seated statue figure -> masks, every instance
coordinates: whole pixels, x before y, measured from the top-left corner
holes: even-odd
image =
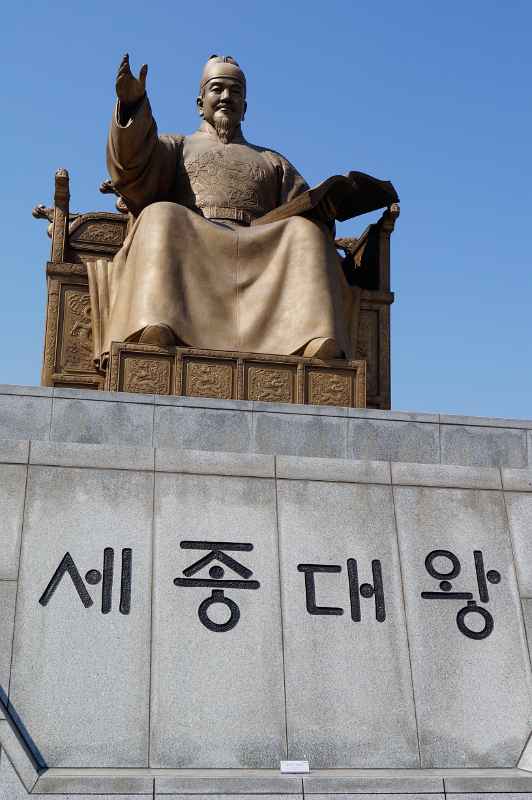
[[[348,326],[350,294],[334,243],[334,208],[327,219],[325,201],[313,219],[298,214],[264,224],[255,224],[260,218],[308,191],[306,182],[287,159],[275,151],[247,143],[240,128],[246,111],[246,77],[236,61],[230,56],[211,56],[202,73],[197,107],[203,122],[194,135],[159,135],[145,89],[147,66],[142,67],[138,79],[132,74],[127,54],[119,67],[116,84],[118,100],[108,139],[107,160],[112,182],[133,216],[126,240],[110,265],[98,261],[88,266],[93,310],[97,317],[100,364],[104,363],[112,341],[135,341],[157,345],[178,345],[208,349],[328,358],[351,357]]]

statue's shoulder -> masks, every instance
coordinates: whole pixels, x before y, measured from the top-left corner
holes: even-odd
[[[254,144],[246,141],[246,145],[250,148],[264,156],[277,165],[295,170],[295,168],[285,156],[279,152],[270,148]]]
[[[177,150],[182,148],[185,139],[185,135],[177,133],[166,133],[159,135],[159,140],[163,143],[169,148]]]

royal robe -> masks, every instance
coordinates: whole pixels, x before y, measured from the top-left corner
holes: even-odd
[[[115,113],[108,138],[107,159],[111,180],[132,213],[133,220],[123,245],[112,262],[98,261],[88,266],[96,360],[104,362],[112,341],[135,341],[147,325],[169,325],[183,345],[200,348],[278,354],[299,353],[312,338],[333,338],[347,357],[351,356],[346,320],[349,312],[350,295],[332,237],[326,228],[300,216],[250,228],[251,221],[286,202],[309,187],[295,169],[280,153],[247,143],[240,131],[225,145],[206,121],[193,136],[159,135],[146,97],[126,124],[120,124],[119,108]]]

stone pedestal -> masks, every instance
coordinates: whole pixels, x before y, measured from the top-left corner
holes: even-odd
[[[340,360],[329,361],[291,356],[280,356],[187,348],[161,348],[148,345],[121,343],[112,343],[106,388],[111,391],[164,395],[178,395],[226,400],[244,400],[349,407],[366,407],[366,375],[365,362]]]
[[[227,796],[227,800],[254,795],[402,795],[410,797],[532,793],[532,754],[527,744],[532,725],[532,676],[526,630],[530,626],[532,478],[525,445],[532,423],[307,406],[12,387],[0,391],[0,436],[11,427],[14,436],[0,441],[0,503],[4,528],[0,562],[0,800],[20,800],[31,792],[71,798]],[[279,773],[280,759],[308,759],[312,771],[304,777]]]

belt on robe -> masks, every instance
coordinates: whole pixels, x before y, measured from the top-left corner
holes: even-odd
[[[205,218],[210,219],[231,220],[250,227],[252,220],[255,218],[249,212],[243,209],[214,206],[207,206],[200,209],[201,212]]]

